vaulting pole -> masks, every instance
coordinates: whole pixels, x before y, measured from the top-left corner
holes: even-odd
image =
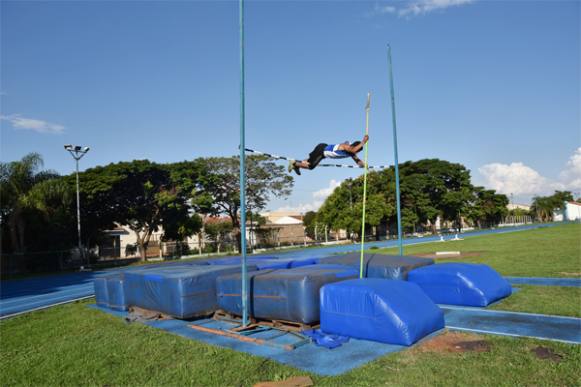
[[[366,205],[367,178],[368,166],[368,143],[366,142],[364,146],[364,182],[363,191],[362,214],[361,239],[360,260],[360,278],[363,278],[364,274],[364,253],[365,231]],[[365,135],[368,135],[370,105],[371,95],[370,91],[367,96],[367,102],[365,108],[366,123],[365,124]]]
[[[245,193],[246,189],[245,174],[245,89],[244,81],[245,79],[244,60],[244,0],[239,0],[239,19],[240,53],[240,144],[239,148],[240,152],[240,229],[241,250],[242,296],[242,320],[243,326],[247,326],[249,322],[248,313],[248,282],[247,273],[246,250],[246,202]]]
[[[390,89],[391,99],[392,121],[393,133],[394,155],[395,178],[396,184],[396,196],[397,216],[398,238],[399,254],[403,256],[403,244],[402,231],[401,216],[400,191],[398,153],[397,132],[396,122],[395,99],[391,51],[391,47],[388,43],[388,61],[389,69]]]

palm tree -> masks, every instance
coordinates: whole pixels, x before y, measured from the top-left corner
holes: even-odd
[[[554,204],[550,198],[551,197],[534,197],[533,202],[531,206],[531,212],[535,214],[538,219],[542,222],[546,222],[551,220],[554,208]]]
[[[58,176],[54,171],[43,171],[39,170],[43,167],[43,160],[39,153],[29,153],[19,161],[4,163],[0,163],[0,215],[2,223],[5,222],[9,229],[12,251],[16,253],[21,253],[25,251],[25,229],[26,227],[25,216],[26,211],[33,208],[40,209],[41,204],[39,192],[34,195],[30,195],[33,188],[38,183],[54,178]]]

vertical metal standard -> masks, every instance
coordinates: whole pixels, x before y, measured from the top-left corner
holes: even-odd
[[[247,326],[249,322],[248,313],[248,287],[246,253],[246,215],[245,190],[246,192],[245,165],[245,88],[244,81],[245,77],[244,64],[244,0],[239,0],[239,13],[240,47],[240,148],[240,217],[241,261],[242,283],[242,320],[243,326]]]
[[[392,121],[393,132],[394,152],[394,165],[395,169],[396,191],[397,220],[399,254],[403,256],[403,244],[402,231],[401,216],[400,193],[399,171],[398,152],[397,133],[396,120],[395,99],[393,75],[391,52],[391,47],[388,43],[388,61],[389,67],[390,89],[391,99]]]
[[[79,160],[91,149],[88,147],[84,147],[76,145],[66,144],[63,148],[68,151],[75,160],[76,166],[76,188],[77,210],[77,222],[78,244],[79,253],[81,256],[81,264],[82,266],[85,256],[84,250],[82,246],[81,229],[80,199],[79,171]],[[87,256],[87,266],[91,265]],[[80,268],[83,269],[83,266]]]
[[[360,278],[363,278],[364,254],[365,231],[366,205],[367,178],[368,164],[368,143],[366,142],[364,146],[364,179],[362,211],[362,225],[361,238],[360,261]],[[366,123],[365,126],[365,135],[368,135],[369,117],[371,95],[370,91],[367,96],[367,102],[365,108]]]
[[[81,225],[80,202],[80,197],[79,174],[79,159],[75,157],[76,167],[76,190],[77,212],[77,221],[78,241],[78,245],[79,253],[83,255],[81,233]]]

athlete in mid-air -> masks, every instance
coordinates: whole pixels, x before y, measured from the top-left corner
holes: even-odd
[[[289,160],[288,169],[289,173],[294,170],[297,175],[301,174],[300,169],[313,169],[325,158],[335,159],[352,158],[360,167],[364,167],[364,162],[357,157],[357,153],[361,151],[370,137],[366,134],[361,141],[356,141],[350,144],[346,142],[339,144],[329,144],[321,143],[317,145],[309,155],[308,159],[300,161],[293,160]]]

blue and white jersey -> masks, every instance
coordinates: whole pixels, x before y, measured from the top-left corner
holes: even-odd
[[[336,159],[349,158],[353,156],[352,154],[344,150],[340,150],[338,149],[341,144],[330,144],[325,147],[324,152],[324,156],[327,158]]]

